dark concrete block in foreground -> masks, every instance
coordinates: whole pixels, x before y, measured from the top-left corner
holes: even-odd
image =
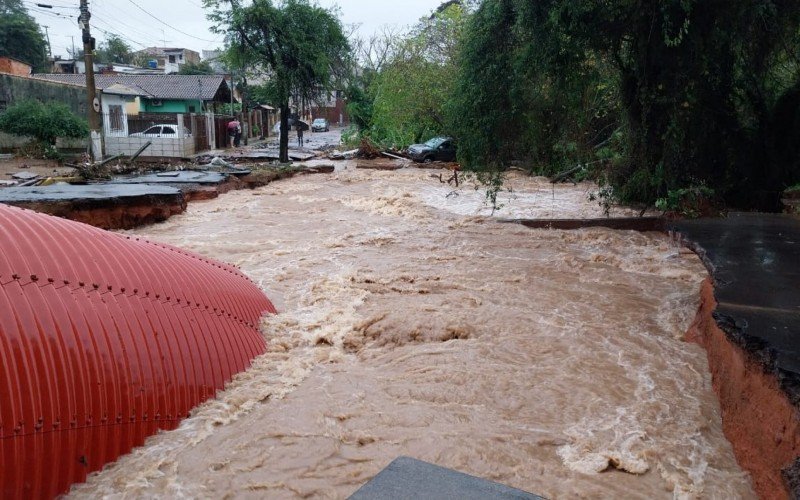
[[[372,480],[353,494],[349,499],[356,500],[436,499],[490,500],[495,499],[539,499],[543,498],[523,491],[407,457],[400,457],[392,462]]]

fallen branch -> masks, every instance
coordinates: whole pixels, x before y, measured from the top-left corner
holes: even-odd
[[[95,169],[99,169],[103,167],[105,165],[124,156],[125,155],[119,154],[113,156],[98,163],[92,165],[91,167]]]
[[[36,177],[36,178],[28,180],[29,181],[22,182],[17,185],[17,187],[28,187],[33,186],[43,181],[44,179],[40,177]]]
[[[381,154],[391,158],[402,160],[406,160],[406,158],[396,155],[386,152],[381,152]]]
[[[555,177],[551,178],[550,182],[554,184],[565,180],[585,167],[579,163],[579,165],[561,173],[557,174]]]

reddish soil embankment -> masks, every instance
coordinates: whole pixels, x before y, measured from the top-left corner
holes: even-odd
[[[103,229],[129,229],[166,220],[170,217],[184,212],[187,205],[185,199],[181,196],[176,196],[166,200],[130,200],[101,203],[96,202],[90,203],[75,201],[14,203],[15,206],[84,223]]]
[[[735,454],[740,465],[751,474],[755,490],[762,499],[781,499],[796,498],[798,486],[792,478],[796,460],[800,455],[800,421],[798,411],[790,401],[774,375],[766,372],[762,364],[756,361],[744,350],[733,342],[719,326],[713,316],[717,303],[710,277],[702,285],[700,310],[687,335],[687,340],[699,343],[706,349],[713,380],[713,385],[721,404],[724,432],[734,448]]]

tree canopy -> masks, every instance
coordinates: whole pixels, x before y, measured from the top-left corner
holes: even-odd
[[[733,205],[773,209],[781,189],[798,179],[800,168],[797,151],[800,118],[800,4],[787,0],[741,0],[700,2],[691,0],[600,1],[543,0],[536,3],[522,0],[485,0],[474,16],[464,41],[452,122],[462,140],[463,161],[475,168],[500,167],[515,159],[543,172],[566,163],[598,163],[597,175],[611,183],[619,200],[651,203],[676,189],[695,184],[710,184]]]
[[[290,98],[313,100],[323,92],[334,90],[334,84],[344,75],[337,75],[337,70],[347,67],[345,63],[351,51],[339,19],[333,12],[312,4],[307,0],[286,0],[282,1],[256,0],[244,7],[238,0],[205,0],[205,5],[211,9],[209,17],[214,23],[218,32],[225,33],[230,59],[239,68],[255,68],[269,77],[269,86],[281,113],[280,161],[288,161],[288,123]]]
[[[197,63],[191,62],[182,65],[179,70],[178,74],[183,75],[214,75],[214,70],[208,61],[202,61]]]
[[[400,147],[429,138],[434,135],[447,133],[446,111],[454,90],[459,48],[469,14],[469,8],[462,1],[452,0],[444,3],[429,16],[423,18],[408,30],[385,28],[369,37],[354,39],[355,59],[357,64],[346,90],[348,99],[348,114],[362,135],[379,144]]]
[[[32,66],[35,71],[44,71],[47,67],[47,44],[43,33],[33,17],[29,15],[21,0],[0,0],[0,56],[7,56],[24,62]]]
[[[369,132],[374,141],[400,146],[427,139],[434,135],[446,132],[445,111],[453,91],[456,69],[458,48],[467,19],[464,7],[459,2],[451,2],[427,18],[423,18],[405,37],[398,39],[389,59],[382,64],[380,71],[369,84],[368,91],[373,100],[371,121]]]
[[[133,52],[131,47],[119,35],[113,34],[109,34],[105,40],[98,47],[95,54],[95,61],[102,63],[111,64],[115,63],[120,64],[129,64],[133,62]]]

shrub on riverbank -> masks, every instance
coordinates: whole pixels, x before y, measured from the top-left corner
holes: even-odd
[[[88,136],[89,131],[87,122],[73,113],[65,104],[54,102],[45,104],[35,100],[24,100],[16,103],[7,108],[0,116],[0,131],[19,136],[29,136],[49,145],[55,145],[56,139],[60,137],[65,138],[79,138]]]

